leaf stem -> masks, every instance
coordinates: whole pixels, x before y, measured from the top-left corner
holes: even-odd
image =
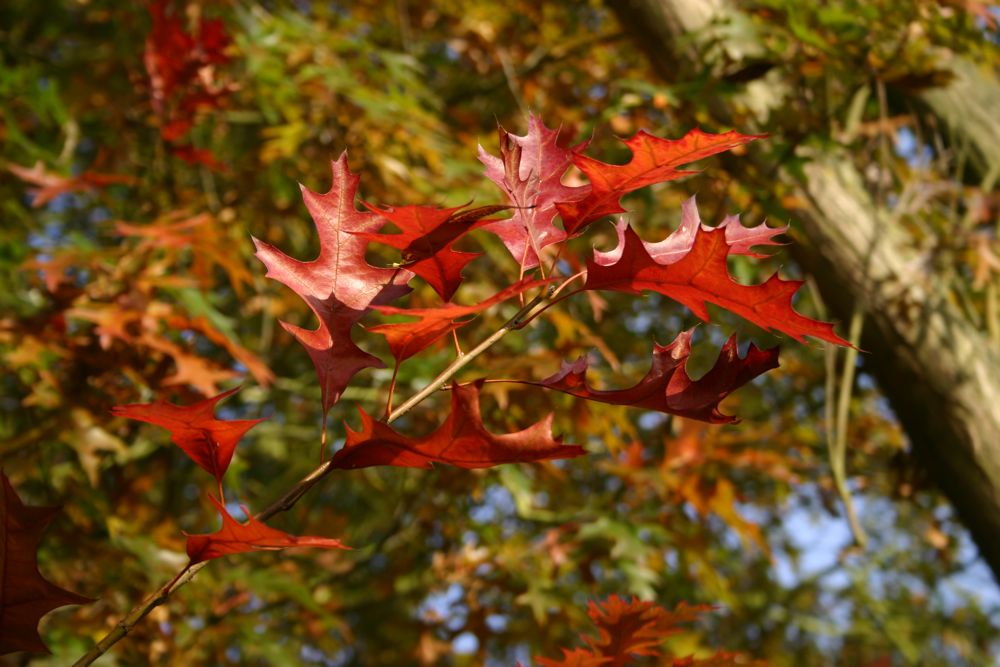
[[[399,363],[398,360],[394,367],[388,391],[388,395],[384,415],[385,420],[391,419],[393,410],[392,405],[399,367]]]

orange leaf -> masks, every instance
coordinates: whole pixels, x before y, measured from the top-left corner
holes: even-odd
[[[426,206],[408,206],[379,208],[365,202],[361,202],[370,210],[396,225],[402,232],[397,234],[365,233],[358,234],[371,241],[382,243],[401,250],[405,267],[426,280],[444,301],[450,300],[462,280],[461,271],[464,266],[477,257],[481,253],[466,253],[453,250],[453,243],[466,233],[486,222],[482,218],[511,207],[499,205],[480,207],[463,211],[464,206],[445,209]]]
[[[590,601],[588,613],[597,631],[597,636],[580,635],[589,648],[571,650],[563,649],[564,657],[560,660],[535,658],[542,667],[618,667],[628,664],[634,656],[666,657],[660,647],[664,639],[681,631],[680,624],[694,621],[703,613],[713,608],[706,605],[690,606],[682,602],[672,612],[650,601],[641,601],[636,598],[627,601],[615,594],[602,603]]]
[[[217,403],[238,391],[239,386],[208,399],[186,406],[175,405],[161,400],[150,404],[133,404],[112,407],[112,414],[164,427],[171,432],[172,440],[197,464],[215,477],[220,484],[234,454],[236,446],[244,434],[264,419],[246,420],[218,420],[214,418],[214,410]]]
[[[188,535],[186,549],[191,565],[230,554],[254,551],[267,551],[280,550],[293,547],[312,547],[330,549],[352,549],[336,539],[312,536],[295,536],[270,527],[254,518],[246,507],[242,507],[248,518],[247,523],[241,524],[233,518],[219,500],[210,495],[209,499],[219,512],[222,519],[222,527],[216,533]]]
[[[791,299],[803,281],[786,281],[774,275],[763,284],[747,286],[736,283],[729,274],[726,261],[730,251],[725,230],[718,228],[707,231],[697,227],[691,249],[679,259],[668,265],[656,262],[631,226],[625,230],[622,246],[611,253],[614,263],[606,263],[608,255],[588,259],[588,273],[585,289],[609,290],[630,293],[654,291],[669,297],[688,307],[702,320],[709,321],[706,303],[712,303],[743,317],[764,329],[782,331],[801,343],[806,334],[847,347],[851,345],[833,331],[833,325],[804,317],[792,308]]]
[[[465,325],[468,321],[456,321],[461,317],[477,313],[533,288],[552,282],[552,280],[534,280],[526,279],[514,284],[475,305],[465,306],[449,303],[433,308],[403,308],[387,306],[374,306],[375,310],[388,315],[403,315],[417,317],[417,321],[384,324],[371,327],[368,330],[385,336],[397,364],[424,350],[444,335]]]
[[[695,128],[678,140],[661,139],[642,130],[623,142],[633,153],[632,159],[625,165],[611,165],[578,153],[573,156],[573,162],[591,181],[591,190],[583,199],[556,204],[567,234],[576,235],[588,224],[607,215],[623,212],[620,202],[621,196],[645,186],[673,180],[698,172],[691,170],[681,170],[679,167],[748,143],[765,135],[743,135],[735,131],[718,134],[707,133]]]

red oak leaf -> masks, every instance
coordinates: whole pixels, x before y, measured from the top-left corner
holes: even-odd
[[[193,165],[202,165],[214,171],[222,173],[227,171],[226,165],[218,161],[210,150],[197,148],[192,145],[188,144],[186,145],[174,145],[169,148],[170,152],[182,160]]]
[[[182,86],[194,77],[197,66],[197,62],[191,58],[196,42],[194,36],[188,34],[181,20],[167,14],[165,0],[155,0],[148,5],[152,23],[145,45],[144,62],[151,84],[151,95],[154,108],[159,112],[166,101],[178,87]]]
[[[182,19],[168,13],[165,0],[155,0],[149,4],[152,23],[145,45],[144,62],[150,82],[152,107],[164,120],[160,133],[166,141],[178,140],[192,127],[197,110],[216,108],[222,104],[233,86],[214,82],[214,66],[224,64],[230,59],[225,51],[231,41],[221,20],[201,19],[196,33],[187,33]]]
[[[652,259],[659,264],[667,265],[678,261],[692,248],[699,228],[708,232],[712,227],[701,224],[696,204],[696,200],[694,195],[682,204],[682,212],[681,223],[675,231],[659,242],[641,242]],[[724,230],[729,254],[746,255],[758,258],[767,256],[753,251],[754,247],[763,245],[774,246],[783,244],[773,240],[775,236],[781,235],[787,231],[788,227],[772,228],[763,223],[752,227],[746,227],[741,224],[738,216],[730,215],[716,228]],[[615,225],[619,243],[614,250],[606,252],[594,250],[594,261],[598,264],[606,266],[617,262],[624,247],[625,231],[628,225],[623,219]]]
[[[302,187],[304,201],[314,220],[319,235],[320,251],[317,259],[306,263],[289,257],[269,244],[254,238],[258,258],[267,266],[267,276],[284,283],[307,303],[320,320],[320,328],[310,331],[285,322],[281,323],[307,350],[316,368],[321,386],[324,414],[336,402],[354,375],[365,367],[383,367],[379,359],[361,350],[351,339],[350,330],[373,304],[384,304],[406,293],[409,288],[404,284],[413,276],[409,271],[374,267],[365,261],[366,240],[359,233],[375,232],[384,223],[379,217],[356,209],[354,203],[359,178],[350,172],[345,151],[333,165],[333,185],[328,193],[321,195]]]
[[[217,73],[217,67],[230,61],[227,51],[231,41],[222,20],[201,18],[189,33],[186,26],[188,22],[183,11],[170,12],[166,0],[152,0],[148,6],[151,17],[151,29],[147,36],[143,59],[149,82],[150,103],[158,119],[161,138],[168,144],[168,150],[189,164],[201,164],[212,170],[223,172],[227,169],[210,150],[197,148],[190,144],[170,145],[181,140],[197,122],[198,114],[222,107],[238,85]]]
[[[190,565],[231,554],[253,551],[272,551],[295,547],[312,547],[330,549],[352,549],[336,539],[312,536],[295,536],[268,526],[254,518],[244,505],[243,510],[248,517],[247,523],[241,524],[233,518],[219,500],[210,495],[210,500],[220,513],[222,520],[222,527],[216,533],[187,535],[186,550],[190,560]]]
[[[564,362],[559,372],[541,381],[528,383],[564,392],[589,400],[617,405],[628,405],[713,423],[733,423],[739,419],[719,412],[719,404],[725,397],[757,376],[778,366],[778,349],[762,350],[751,344],[745,358],[740,358],[735,334],[725,343],[714,366],[700,379],[692,380],[685,369],[689,354],[693,329],[681,333],[667,346],[654,345],[652,365],[645,377],[632,388],[617,390],[594,390],[586,382],[587,360],[584,356],[570,364]]]
[[[331,468],[353,469],[381,465],[401,467],[429,468],[436,462],[464,468],[484,468],[506,463],[525,462],[574,457],[586,453],[580,446],[562,444],[561,438],[553,438],[551,432],[552,414],[527,429],[515,433],[496,435],[488,431],[483,423],[479,404],[480,382],[453,386],[450,412],[446,420],[430,435],[413,438],[400,434],[381,421],[376,421],[361,409],[362,429],[356,432],[347,427],[345,445],[330,459]]]
[[[474,305],[466,306],[448,303],[432,308],[403,308],[387,306],[374,306],[375,310],[387,315],[402,315],[418,317],[417,321],[384,324],[371,327],[367,331],[384,335],[397,364],[415,355],[428,347],[443,336],[467,324],[470,320],[457,321],[462,317],[480,312],[496,304],[507,300],[530,289],[552,282],[550,279],[542,280],[525,279]]]
[[[0,471],[3,489],[0,495],[0,655],[18,651],[48,652],[37,631],[38,622],[45,614],[61,606],[90,603],[92,600],[61,588],[44,578],[38,569],[36,553],[45,528],[59,511],[58,507],[25,506],[21,501],[4,472]]]
[[[195,463],[214,476],[219,484],[229,466],[238,443],[245,433],[263,420],[220,420],[213,418],[216,404],[238,391],[238,387],[185,407],[160,400],[150,404],[133,404],[112,407],[112,414],[160,426],[170,431],[172,441],[184,451]]]
[[[538,656],[535,659],[540,667],[606,667],[612,664],[612,659],[582,648],[568,649],[562,648],[563,656],[559,659],[549,659]],[[518,667],[522,667],[519,662]]]
[[[426,280],[445,301],[450,300],[462,280],[461,271],[464,266],[481,254],[453,250],[453,243],[464,234],[482,223],[480,219],[511,207],[507,206],[486,206],[459,212],[466,207],[442,208],[423,206],[411,206],[379,208],[362,201],[368,209],[391,222],[401,230],[399,234],[363,233],[357,235],[372,241],[382,243],[401,250],[405,267]]]
[[[598,632],[598,636],[580,635],[589,648],[570,651],[563,648],[564,658],[559,660],[535,658],[541,667],[621,667],[631,662],[634,656],[647,656],[668,658],[661,649],[662,642],[668,637],[682,631],[678,625],[696,620],[703,613],[712,609],[708,605],[691,606],[681,603],[675,610],[670,611],[654,603],[633,598],[628,601],[616,595],[610,597],[603,603],[589,602],[588,613]]]
[[[620,202],[622,196],[644,186],[674,180],[697,172],[678,168],[684,165],[740,146],[766,135],[743,135],[733,131],[717,134],[707,133],[695,128],[678,140],[662,139],[641,131],[623,142],[633,153],[632,159],[625,165],[611,165],[578,153],[573,156],[573,162],[591,181],[591,190],[584,198],[558,203],[557,207],[567,234],[576,235],[588,224],[607,215],[623,212]]]
[[[726,238],[726,229],[706,230],[696,227],[694,240],[689,251],[678,260],[666,265],[656,262],[633,229],[628,226],[620,248],[610,253],[615,259],[614,264],[603,264],[596,258],[588,259],[588,274],[584,289],[609,290],[630,293],[639,293],[645,290],[661,293],[687,306],[702,320],[709,321],[706,303],[713,303],[741,316],[767,330],[778,330],[801,342],[806,334],[847,347],[851,344],[834,333],[832,324],[814,320],[803,316],[793,309],[791,299],[803,281],[786,281],[773,274],[764,284],[750,286],[742,285],[734,281],[727,271],[726,259],[730,251]]]
[[[510,219],[491,223],[484,229],[497,234],[524,270],[538,266],[538,250],[566,239],[566,233],[552,223],[558,212],[555,202],[567,202],[582,198],[590,191],[590,186],[572,187],[564,185],[561,180],[565,172],[573,163],[575,156],[586,147],[586,142],[567,149],[558,145],[559,129],[549,129],[535,115],[529,115],[528,132],[525,136],[513,135],[499,127],[501,157],[495,157],[479,146],[479,159],[486,167],[486,175],[503,190],[518,209]]]

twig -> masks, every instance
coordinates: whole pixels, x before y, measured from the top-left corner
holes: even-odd
[[[209,561],[205,561],[194,565],[187,565],[169,582],[162,586],[141,604],[131,610],[117,625],[83,656],[74,663],[72,667],[83,667],[91,664],[108,651],[111,647],[126,636],[132,629],[155,608],[164,603],[175,590],[190,581]]]
[[[833,446],[830,451],[835,483],[844,505],[852,535],[859,546],[865,548],[867,544],[867,537],[857,516],[850,491],[846,479],[846,458],[849,406],[853,387],[859,344],[863,321],[863,314],[860,308],[856,308],[853,312],[849,328],[848,340],[852,343],[852,347],[846,349],[843,369],[840,381],[840,390],[837,399],[836,422],[834,429]]]
[[[526,117],[530,114],[530,109],[526,103],[520,90],[521,86],[517,73],[506,50],[502,46],[497,46],[495,50],[498,61],[510,92],[522,115]]]
[[[542,314],[549,308],[585,290],[582,288],[578,288],[566,293],[559,297],[555,297],[555,292],[542,307],[535,310],[527,317],[521,321],[517,328],[522,328],[531,323],[534,319]],[[568,282],[560,286],[557,291],[562,289]]]

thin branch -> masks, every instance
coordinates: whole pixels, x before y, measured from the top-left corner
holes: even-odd
[[[496,55],[509,90],[522,115],[527,117],[530,113],[530,109],[526,103],[521,92],[521,86],[518,75],[505,48],[497,46],[495,50]]]
[[[585,277],[588,270],[584,269],[569,277],[559,285],[555,289],[550,296],[550,300],[555,298],[562,290],[575,280],[581,277]],[[573,292],[573,294],[577,293],[582,290],[578,289]]]
[[[863,311],[855,307],[849,327],[848,339],[852,346],[846,350],[843,370],[840,380],[840,391],[836,392],[838,379],[836,369],[837,348],[827,342],[825,353],[825,389],[824,418],[826,429],[825,437],[829,461],[836,491],[842,502],[852,536],[859,547],[866,548],[867,536],[859,520],[847,482],[846,467],[846,457],[849,404],[853,386],[858,350],[863,322]],[[807,281],[816,303],[818,313],[821,318],[826,318],[826,308],[815,282],[811,279]]]
[[[852,347],[846,349],[842,374],[840,380],[840,390],[837,400],[836,422],[834,429],[834,446],[831,450],[831,457],[836,459],[837,466],[834,471],[835,482],[844,505],[852,535],[859,546],[865,548],[867,544],[867,537],[857,516],[850,491],[846,479],[846,458],[848,423],[850,399],[852,393],[860,339],[863,322],[863,314],[860,308],[856,308],[853,313],[849,328],[848,340],[852,343]]]
[[[530,316],[521,321],[517,328],[522,328],[528,325],[537,317],[545,312],[549,308],[575,295],[584,291],[583,288],[579,288],[566,293],[559,297],[555,298],[551,298],[540,308],[532,312]]]
[[[209,561],[205,561],[194,565],[189,564],[172,579],[161,587],[141,604],[131,610],[114,628],[83,656],[74,663],[72,667],[83,667],[91,664],[103,655],[115,644],[122,639],[144,618],[156,607],[164,603],[175,590],[190,581]]]

